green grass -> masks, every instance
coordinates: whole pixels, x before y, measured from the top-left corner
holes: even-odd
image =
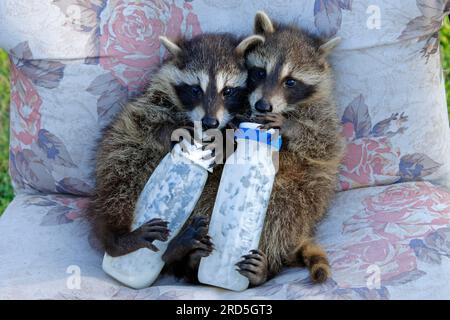
[[[0,51],[0,215],[2,214],[13,197],[13,192],[8,172],[9,142],[9,61],[5,52]]]
[[[447,101],[448,103],[448,113],[450,118],[450,23],[447,17],[444,22],[444,27],[442,28],[440,40],[441,44],[442,51],[442,56],[444,72],[446,80]]]
[[[8,163],[9,125],[9,62],[6,53],[0,50],[0,216],[14,196],[8,173]],[[446,80],[447,98],[449,106],[449,117],[450,115],[450,23],[447,17],[440,35],[443,58],[443,67]]]

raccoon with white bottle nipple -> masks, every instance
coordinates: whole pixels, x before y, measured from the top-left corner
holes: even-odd
[[[146,183],[164,156],[170,152],[172,145],[171,136],[175,129],[192,127],[194,122],[201,122],[204,128],[222,130],[239,110],[248,106],[246,83],[245,52],[252,46],[262,41],[262,36],[251,36],[242,40],[230,34],[203,34],[190,39],[180,39],[176,41],[162,37],[161,42],[169,53],[169,57],[154,75],[145,93],[137,99],[126,104],[109,126],[103,130],[96,154],[96,166],[95,170],[96,186],[87,213],[87,217],[91,224],[94,233],[109,256],[114,257],[122,256],[143,248],[153,251],[157,251],[154,241],[167,241],[169,237],[168,222],[160,219],[152,219],[136,229],[132,230],[137,200]],[[171,241],[163,258],[170,269],[180,272],[180,268],[171,268],[172,265],[195,266],[202,256],[207,256],[212,249],[212,243],[207,235],[206,218],[198,217],[188,223],[184,231]],[[204,196],[208,197],[216,191],[221,170],[216,170],[209,177],[204,190]],[[207,211],[213,205],[200,198],[196,211]],[[184,268],[179,276],[183,276],[190,271]]]

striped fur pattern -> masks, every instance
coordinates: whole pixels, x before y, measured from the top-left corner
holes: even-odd
[[[252,114],[269,128],[274,127],[279,128],[283,137],[283,145],[279,159],[279,170],[275,180],[259,247],[237,264],[241,274],[248,277],[252,286],[259,285],[279,273],[283,266],[304,266],[308,268],[313,282],[324,282],[330,276],[331,272],[326,253],[314,240],[315,228],[324,216],[333,197],[337,179],[338,166],[342,157],[344,145],[340,135],[340,123],[337,117],[333,96],[333,73],[326,58],[338,41],[324,42],[309,35],[293,26],[287,26],[273,23],[267,15],[261,12],[257,14],[255,21],[255,32],[264,37],[265,42],[250,50],[247,56],[249,99]],[[199,203],[195,214],[209,217],[213,209],[215,193],[209,194],[207,190]],[[179,267],[181,274],[189,269],[187,280],[196,280],[196,270],[186,264]],[[271,108],[266,112],[261,112],[255,107],[262,100]],[[220,175],[215,175],[215,184],[220,182]],[[295,80],[295,85],[291,87],[292,82],[287,80]]]
[[[95,171],[96,185],[94,194],[87,213],[94,232],[107,252],[112,256],[119,256],[144,247],[153,250],[152,239],[167,239],[164,223],[160,221],[131,232],[135,206],[138,197],[148,179],[159,162],[171,150],[171,134],[177,128],[191,126],[194,121],[200,121],[207,116],[218,120],[220,129],[225,127],[235,113],[248,106],[246,89],[247,71],[245,67],[245,51],[253,45],[262,41],[260,36],[253,36],[242,41],[229,34],[203,34],[190,40],[180,39],[175,43],[163,37],[162,42],[171,55],[155,75],[143,96],[127,104],[108,127],[104,129],[96,151],[96,166]],[[212,202],[211,198],[217,189],[216,173],[208,180],[204,195]],[[202,199],[197,210],[202,212],[201,204],[208,202]],[[228,96],[223,93],[226,88],[232,89]]]
[[[333,93],[333,74],[326,57],[338,41],[326,43],[309,35],[296,27],[273,23],[265,13],[259,11],[255,20],[255,31],[266,38],[265,43],[256,47],[247,57],[247,65],[249,69],[249,86],[252,91],[249,98],[253,114],[263,121],[267,128],[278,127],[283,137],[284,145],[280,153],[279,168],[274,185],[259,249],[267,255],[268,271],[269,277],[277,274],[283,266],[306,266],[310,271],[313,282],[324,282],[331,273],[326,254],[314,240],[315,227],[324,216],[333,197],[337,179],[338,166],[342,157],[344,144],[340,136],[340,123],[337,117]],[[269,109],[266,113],[257,109],[259,100],[264,100]]]

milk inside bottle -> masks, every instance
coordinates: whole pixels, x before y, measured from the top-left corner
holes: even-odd
[[[202,192],[208,176],[208,169],[213,160],[203,160],[205,155],[200,146],[196,141],[195,145],[183,144],[184,152],[180,143],[174,146],[171,153],[167,154],[159,164],[150,177],[139,197],[135,210],[135,219],[133,223],[133,231],[150,219],[157,218],[167,221],[170,234],[168,241],[164,242],[156,240],[152,243],[160,250],[156,253],[147,248],[143,248],[126,255],[118,257],[112,257],[105,253],[102,266],[104,271],[117,280],[135,289],[147,287],[153,283],[160,273],[164,265],[162,257],[171,239],[177,235],[193,210]]]
[[[276,172],[276,160],[281,144],[281,138],[275,130],[266,131],[258,129],[259,125],[245,122],[241,124],[235,135],[237,142],[237,149],[227,160],[224,167],[216,200],[211,219],[209,230],[215,249],[211,255],[201,260],[198,276],[199,282],[235,291],[245,290],[249,284],[248,279],[237,272],[235,264],[242,259],[243,255],[247,254],[250,250],[258,248],[268,205]]]

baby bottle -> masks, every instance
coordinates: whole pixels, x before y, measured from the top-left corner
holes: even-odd
[[[248,279],[237,272],[235,264],[242,259],[243,255],[247,254],[250,250],[258,248],[267,209],[271,194],[276,171],[275,159],[281,146],[281,138],[275,130],[266,131],[258,129],[259,124],[243,122],[234,135],[237,142],[237,149],[227,160],[224,167],[216,200],[211,219],[209,230],[215,249],[208,257],[202,258],[199,269],[198,278],[201,283],[207,284],[235,291],[245,290],[249,284]]]
[[[186,149],[182,150],[181,143],[176,144],[170,153],[166,155],[156,168],[146,184],[138,199],[135,210],[135,219],[133,223],[133,230],[152,219],[157,218],[167,221],[170,234],[168,241],[164,242],[156,240],[152,243],[160,250],[156,253],[147,248],[142,248],[123,256],[112,257],[105,253],[102,266],[104,271],[117,280],[133,288],[138,289],[150,286],[156,280],[164,265],[162,257],[171,239],[177,235],[191,214],[202,192],[208,176],[208,168],[213,160],[204,160],[205,153],[198,142],[192,144],[183,144]]]

